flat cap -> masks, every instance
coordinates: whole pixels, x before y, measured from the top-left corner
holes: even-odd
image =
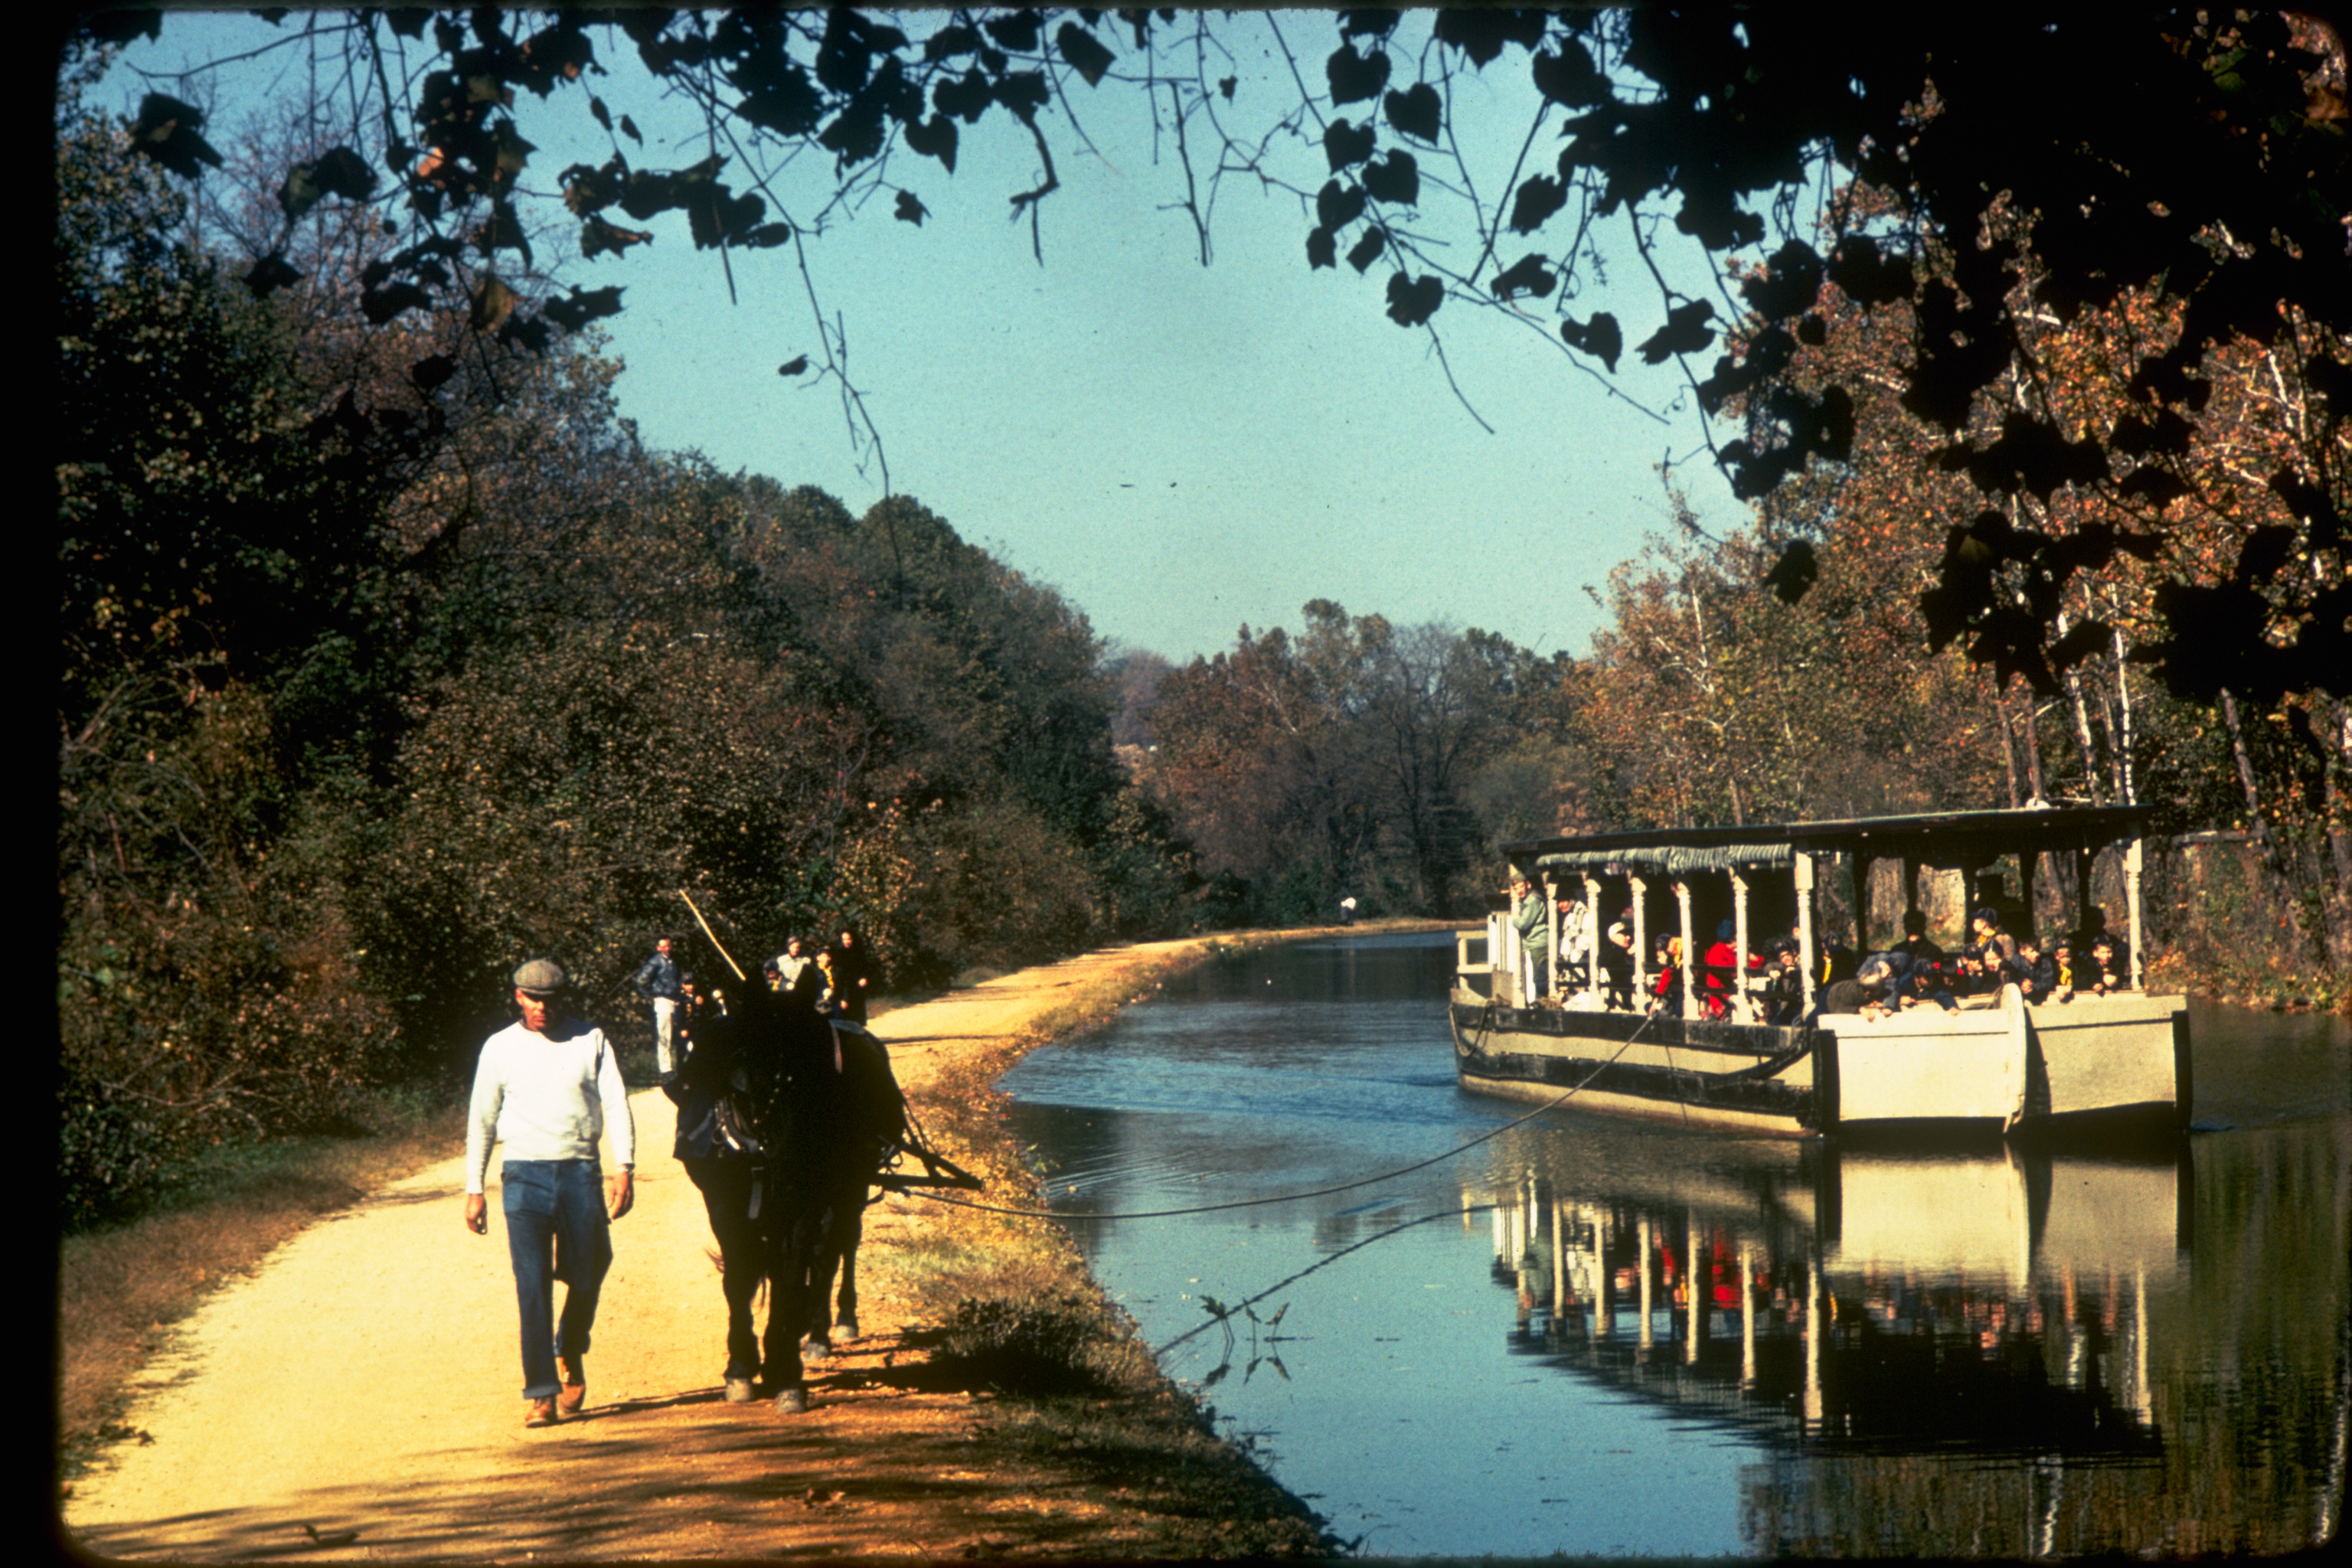
[[[568,977],[562,968],[552,960],[541,958],[526,962],[513,972],[512,982],[516,989],[532,996],[551,996],[562,991],[568,984]]]

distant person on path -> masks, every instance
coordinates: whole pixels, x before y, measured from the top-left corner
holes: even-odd
[[[655,953],[645,962],[633,979],[636,990],[651,1007],[656,1035],[657,1073],[666,1078],[675,1070],[675,1037],[676,1014],[683,996],[679,969],[672,957],[672,941],[666,936],[657,941]]]
[[[802,973],[813,963],[814,960],[804,950],[803,939],[797,936],[788,938],[784,951],[773,962],[773,966],[782,982],[779,989],[789,992],[793,988]]]
[[[486,1180],[492,1142],[503,1143],[502,1195],[519,1310],[527,1427],[549,1426],[585,1404],[584,1363],[603,1280],[613,1258],[608,1226],[633,1207],[634,1125],[617,1061],[601,1030],[554,1011],[568,977],[551,959],[534,959],[520,966],[511,976],[520,1020],[488,1038],[479,1056],[467,1122],[466,1225],[476,1235],[488,1235]],[[598,1140],[608,1133],[616,1170],[600,1184]],[[560,1320],[553,1313],[553,1283],[560,1279],[568,1286]]]
[[[866,1021],[869,984],[874,974],[865,945],[853,928],[844,927],[840,931],[834,962],[835,984],[838,989],[842,1016],[861,1025]]]

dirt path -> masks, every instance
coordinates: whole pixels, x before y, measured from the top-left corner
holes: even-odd
[[[812,1370],[815,1409],[796,1419],[720,1400],[724,1318],[700,1199],[669,1152],[675,1124],[667,1099],[651,1089],[634,1096],[640,1171],[636,1210],[614,1226],[615,1253],[587,1367],[590,1398],[584,1416],[548,1431],[523,1430],[511,1278],[499,1222],[484,1238],[462,1228],[463,1160],[455,1157],[315,1226],[208,1302],[139,1378],[127,1424],[152,1438],[79,1480],[64,1509],[70,1537],[104,1557],[210,1561],[428,1559],[470,1562],[719,1556],[1117,1554],[1134,1531],[1114,1509],[989,1464],[974,1442],[971,1396],[914,1391],[892,1377],[903,1331],[922,1315],[892,1262],[926,1205],[894,1198],[870,1210],[860,1283],[865,1339]],[[916,1106],[940,1067],[1031,1025],[1075,982],[1118,974],[1195,944],[1162,943],[1087,955],[885,1015],[875,1023]]]

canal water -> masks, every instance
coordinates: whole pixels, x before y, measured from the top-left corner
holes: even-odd
[[[1995,1144],[1905,1154],[1647,1127],[1463,1094],[1454,1084],[1444,1007],[1453,940],[1444,932],[1310,942],[1214,960],[1090,1037],[1032,1053],[1003,1082],[1097,1277],[1232,1433],[1349,1540],[1372,1554],[2040,1555],[2297,1551],[2336,1538],[2347,1468],[2352,1187],[2352,1036],[2342,1023],[2199,1006],[2193,1016],[2197,1131],[2160,1147],[2014,1154]]]

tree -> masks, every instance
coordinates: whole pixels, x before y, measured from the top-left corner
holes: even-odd
[[[1828,31],[1817,16],[1640,6],[1622,12],[1343,11],[1318,81],[1289,39],[1297,21],[1136,12],[942,12],[899,24],[868,13],[628,13],[614,28],[566,14],[524,32],[499,13],[361,12],[309,17],[307,37],[346,49],[340,143],[287,169],[281,199],[289,216],[329,197],[403,205],[410,243],[386,258],[366,298],[373,313],[436,309],[482,335],[533,344],[622,308],[617,289],[555,295],[541,266],[558,198],[530,194],[530,121],[575,109],[605,131],[612,156],[560,172],[561,209],[583,255],[625,254],[680,223],[698,249],[806,245],[873,196],[919,224],[919,158],[951,174],[964,136],[997,130],[1034,147],[1039,177],[1008,199],[1032,219],[1057,186],[1054,150],[1084,142],[1073,110],[1082,91],[1140,91],[1172,133],[1174,200],[1206,237],[1226,178],[1293,192],[1302,204],[1307,265],[1380,272],[1376,307],[1419,331],[1450,301],[1546,331],[1614,373],[1630,340],[1613,308],[1577,313],[1605,272],[1601,236],[1621,224],[1657,295],[1641,358],[1676,365],[1704,410],[1744,397],[1747,429],[1717,451],[1738,494],[1757,498],[1850,448],[1859,386],[1835,380],[1810,388],[1786,374],[1799,345],[1814,340],[1825,283],[1862,308],[1904,307],[1912,329],[1895,374],[1905,405],[1937,434],[1928,454],[1991,498],[2075,489],[2168,541],[2161,474],[2189,454],[2215,360],[2242,343],[2272,353],[2307,389],[2314,435],[2266,477],[2294,519],[2290,536],[2250,542],[2245,577],[2292,565],[2324,580],[2284,628],[2253,583],[2179,587],[2142,650],[2177,683],[2219,665],[2258,703],[2315,683],[2341,695],[2351,609],[2340,553],[2347,481],[2337,436],[2352,382],[2352,268],[2341,236],[2352,198],[2341,40],[2327,24],[2261,11],[2159,7],[2088,26],[1922,10]],[[2018,615],[1980,555],[2033,573],[2103,574],[2116,566],[2120,537],[2015,530],[1953,543],[1939,565],[1930,629],[2054,691],[2055,612]],[[2109,424],[2078,428],[2059,415],[2027,327],[2044,313],[2063,323],[2139,292],[2171,323],[2132,353],[2129,404]],[[703,123],[709,155],[684,169],[642,169],[639,128],[590,87],[633,51],[646,89],[679,94]],[[142,111],[138,145],[184,175],[213,156],[192,107],[157,93]],[[1268,111],[1236,101],[1244,35],[1286,68],[1297,94]],[[815,370],[838,381],[854,421],[863,409],[821,310]],[[1878,206],[1824,200],[1843,173],[1885,195]],[[1734,299],[1715,257],[1763,257]],[[282,285],[289,269],[277,252],[254,257],[253,287]],[[1521,149],[1499,187],[1479,161],[1489,143]],[[1776,580],[1801,595],[1807,557],[1792,540]],[[1697,365],[1742,314],[1755,318],[1740,349]],[[152,15],[93,24],[115,37],[162,26]],[[1923,263],[1935,245],[1956,261],[1948,274]]]

